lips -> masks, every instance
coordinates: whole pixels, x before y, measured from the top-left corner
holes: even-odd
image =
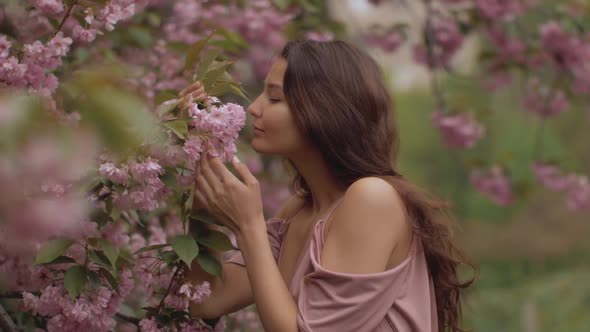
[[[255,130],[257,130],[263,132],[265,131],[256,126],[253,126]]]

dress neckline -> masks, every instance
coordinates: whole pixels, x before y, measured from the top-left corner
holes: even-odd
[[[288,284],[288,288],[291,289],[291,285],[295,276],[299,269],[303,259],[309,251],[313,240],[315,236],[316,229],[319,224],[330,218],[336,208],[345,196],[343,196],[334,202],[327,212],[320,216],[312,225],[306,239],[303,247],[297,258]],[[302,210],[306,203],[303,203],[288,219],[276,218],[276,219],[282,221],[279,229],[279,233],[281,237],[281,243],[279,251],[279,256],[277,262],[277,266],[279,266],[283,258],[284,246],[289,226],[294,217]]]

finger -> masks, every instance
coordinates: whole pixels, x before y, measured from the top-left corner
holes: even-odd
[[[198,81],[194,83],[181,91],[179,94],[181,97],[190,93],[202,87],[202,85],[200,81]]]
[[[187,92],[187,96],[189,94],[194,96],[198,94],[205,92],[204,87],[200,87],[196,89],[193,89]]]
[[[220,158],[216,157],[209,157],[208,162],[208,163],[210,167],[213,171],[215,175],[225,183],[228,183],[234,176],[221,161]]]
[[[193,99],[197,101],[201,101],[205,99],[206,98],[206,94],[204,90],[205,89],[200,89],[196,91],[191,93],[190,95]]]
[[[207,94],[205,93],[203,93],[201,94],[193,99],[195,99],[195,100],[200,102],[205,100],[207,98]]]
[[[208,183],[204,176],[204,175],[199,173],[196,177],[195,184],[195,193],[200,193],[201,197],[202,197],[204,202],[208,205],[211,200],[214,196],[214,194],[213,190]]]
[[[202,208],[206,208],[210,205],[209,204],[206,198],[203,193],[202,194],[199,190],[195,190],[194,192],[193,209],[198,210]]]
[[[198,81],[194,83],[181,91],[179,94],[180,97],[183,97],[188,94],[192,92],[201,88],[202,88],[202,85],[200,81]]]
[[[254,175],[250,172],[249,168],[245,164],[241,162],[237,156],[234,156],[232,160],[232,164],[239,176],[243,181],[246,184],[250,185],[258,183],[258,181]]]
[[[222,185],[221,181],[215,174],[212,170],[209,164],[208,157],[206,156],[202,156],[201,159],[201,172],[203,175],[208,184],[213,191],[214,193],[218,193],[222,191]]]

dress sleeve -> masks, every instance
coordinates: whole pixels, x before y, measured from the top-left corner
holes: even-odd
[[[300,286],[300,293],[298,301],[298,315],[297,319],[299,330],[304,332],[353,331],[375,331],[383,322],[388,312],[405,287],[407,276],[404,266],[408,264],[407,260],[390,270],[381,273],[363,274],[350,274],[328,271],[319,264],[320,245],[319,240],[314,238],[310,248],[310,255],[312,266],[312,272],[303,277]]]
[[[278,262],[281,247],[282,239],[282,234],[286,225],[283,225],[284,223],[282,219],[271,218],[267,222],[267,233],[272,252],[276,262]],[[237,264],[245,267],[244,260],[242,254],[239,250],[237,250],[230,254],[228,258],[223,261],[229,263]]]

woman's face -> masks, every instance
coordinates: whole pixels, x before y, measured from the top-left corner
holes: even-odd
[[[285,99],[285,95],[283,91],[283,80],[287,65],[287,61],[283,58],[277,57],[272,66],[265,80],[264,90],[247,109],[248,113],[253,117],[252,123],[254,136],[251,142],[253,149],[259,153],[272,154],[276,154],[286,156],[303,148],[305,140],[296,125],[293,117]]]

